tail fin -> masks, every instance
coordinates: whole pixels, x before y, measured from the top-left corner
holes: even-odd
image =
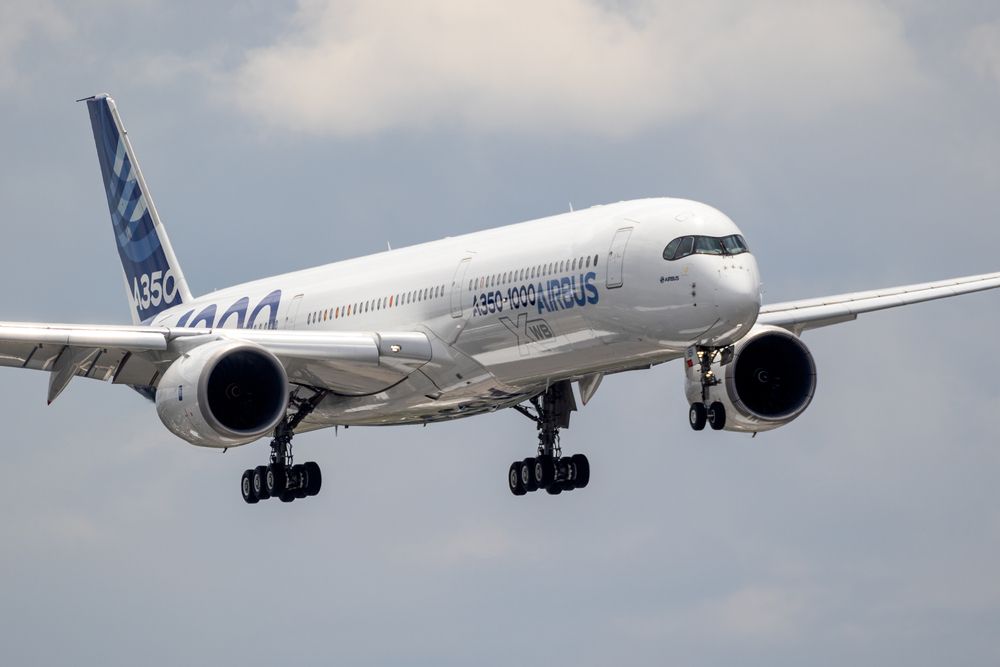
[[[114,101],[110,96],[103,94],[86,99],[115,235],[124,272],[134,323],[146,323],[163,310],[193,299],[155,208]]]

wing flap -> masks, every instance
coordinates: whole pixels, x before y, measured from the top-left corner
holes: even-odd
[[[21,323],[0,323],[0,343],[81,347],[99,348],[104,347],[141,351],[162,351],[167,349],[167,329],[142,327],[108,327],[77,325]]]
[[[74,377],[85,377],[135,386],[153,387],[172,361],[194,346],[223,339],[244,341],[259,345],[275,354],[285,367],[292,383],[326,388],[344,394],[363,394],[376,393],[396,384],[429,361],[432,355],[431,346],[426,334],[419,332],[310,332],[283,330],[155,328],[140,326],[99,326],[33,323],[0,323],[0,365],[50,371],[49,401],[55,400]]]

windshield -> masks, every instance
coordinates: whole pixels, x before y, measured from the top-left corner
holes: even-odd
[[[721,255],[735,255],[750,252],[745,240],[741,235],[732,235],[724,237],[699,236],[679,237],[671,241],[664,250],[663,258],[670,261],[677,260],[692,254]]]

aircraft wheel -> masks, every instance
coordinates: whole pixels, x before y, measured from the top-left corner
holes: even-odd
[[[244,471],[241,480],[241,490],[244,501],[249,504],[256,504],[259,500],[253,489],[253,470],[248,469]]]
[[[526,490],[521,482],[521,476],[520,471],[521,463],[515,462],[510,465],[508,476],[509,488],[512,494],[516,496],[522,496],[526,494]]]
[[[267,466],[257,466],[252,472],[252,483],[254,492],[260,500],[265,500],[270,498],[266,483]]]
[[[526,492],[532,492],[537,491],[538,487],[535,481],[535,475],[534,471],[535,467],[535,459],[530,457],[523,460],[519,467],[521,479],[521,483]]]
[[[280,465],[267,466],[266,478],[266,487],[268,494],[272,497],[277,497],[284,493],[286,486],[286,475],[284,467]]]
[[[590,477],[590,468],[588,458],[582,454],[576,454],[571,457],[571,462],[575,465],[576,469],[575,488],[584,488],[588,485]]]
[[[695,403],[690,405],[689,416],[689,422],[692,428],[696,431],[700,431],[704,429],[707,421],[707,411],[704,404],[700,403]]]
[[[543,455],[535,459],[534,472],[534,480],[537,488],[548,488],[554,480],[554,469],[552,457],[547,455]]]
[[[726,421],[726,413],[724,405],[720,402],[713,402],[707,412],[707,419],[710,425],[713,430],[721,430],[725,427]]]
[[[322,483],[322,478],[320,466],[314,462],[308,462],[304,464],[307,481],[306,482],[307,495],[314,496],[319,493]]]

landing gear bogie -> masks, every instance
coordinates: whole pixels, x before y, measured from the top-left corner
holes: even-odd
[[[307,463],[286,468],[280,465],[262,466],[244,471],[241,481],[243,499],[250,505],[271,498],[277,498],[284,502],[290,502],[296,499],[316,495],[321,487],[321,474],[319,465],[314,462]]]
[[[557,495],[565,491],[584,488],[589,484],[590,472],[589,461],[585,455],[576,454],[558,459],[542,457],[511,463],[508,477],[509,487],[513,495],[519,496],[539,490],[544,490],[551,495]]]
[[[294,414],[288,415],[281,421],[275,429],[271,444],[270,464],[245,471],[241,482],[243,499],[250,505],[270,498],[277,498],[282,502],[291,502],[298,498],[316,495],[321,488],[322,477],[319,465],[314,462],[294,465],[291,444],[294,430],[319,404],[326,395],[325,391],[317,391],[308,399],[301,399],[293,395],[289,404],[295,408]]]
[[[551,385],[545,392],[531,399],[534,414],[525,406],[515,406],[516,410],[536,423],[538,434],[538,455],[511,464],[508,477],[510,491],[517,496],[544,489],[549,495],[558,495],[563,492],[586,487],[590,478],[589,463],[585,455],[562,456],[558,430],[569,427],[570,413],[577,409],[569,381],[562,381]]]

